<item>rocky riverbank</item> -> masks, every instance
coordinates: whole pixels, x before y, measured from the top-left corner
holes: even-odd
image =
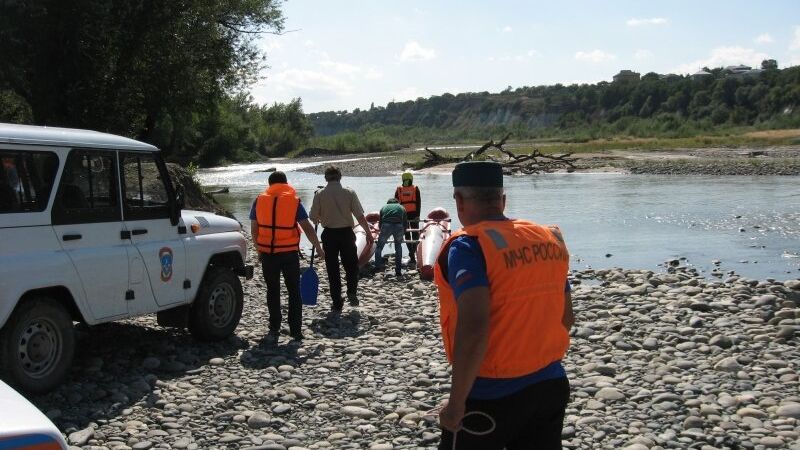
[[[375,177],[392,175],[402,171],[403,157],[395,153],[384,156],[370,156],[359,160],[339,162],[334,164],[340,168],[344,176]],[[322,174],[329,163],[321,163],[323,164],[302,169],[302,171],[317,174]]]
[[[361,307],[347,307],[340,318],[330,316],[327,285],[322,265],[316,267],[321,279],[320,307],[304,309],[304,340],[299,344],[282,335],[276,346],[265,341],[267,318],[263,277],[244,282],[246,305],[236,336],[218,344],[197,343],[183,331],[157,327],[154,318],[147,317],[80,330],[76,362],[68,381],[53,393],[32,399],[59,426],[75,449],[346,449],[435,448],[438,439],[437,426],[421,415],[447,396],[450,375],[440,343],[436,289],[410,272],[405,280],[379,274],[360,280]],[[566,365],[573,389],[562,440],[566,448],[645,449],[725,449],[800,448],[800,348],[800,281],[748,280],[733,275],[721,281],[704,279],[691,269],[674,267],[663,273],[635,270],[586,270],[572,273],[577,321]]]
[[[599,171],[641,174],[676,175],[730,175],[753,176],[775,175],[782,176],[800,176],[800,149],[792,147],[753,151],[719,148],[659,150],[644,151],[636,150],[616,150],[603,153],[576,153],[575,172],[595,172]],[[336,163],[346,176],[385,176],[395,174],[403,170],[403,166],[417,157],[408,151],[402,151],[365,159]],[[451,171],[454,164],[446,164],[422,170],[426,172],[438,173]],[[322,161],[320,165],[302,169],[310,173],[322,174],[326,165]]]
[[[658,160],[627,162],[621,165],[623,169],[631,173],[640,174],[681,175],[739,175],[754,176],[759,175],[796,176],[800,175],[800,159],[777,158],[773,159],[758,159],[742,158],[725,160],[701,158],[701,159]]]

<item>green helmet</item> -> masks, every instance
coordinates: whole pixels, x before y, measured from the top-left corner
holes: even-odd
[[[404,181],[413,181],[413,174],[410,172],[403,172],[401,176],[401,180]]]

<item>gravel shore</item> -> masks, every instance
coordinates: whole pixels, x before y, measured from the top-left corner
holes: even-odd
[[[323,265],[316,268],[322,280],[319,307],[304,309],[304,341],[296,344],[283,335],[277,345],[265,342],[267,323],[264,282],[261,274],[244,283],[245,311],[236,336],[217,344],[196,343],[185,331],[160,328],[150,316],[81,330],[74,368],[68,381],[54,392],[32,399],[60,428],[74,449],[400,449],[435,448],[439,439],[436,425],[421,416],[448,393],[450,374],[440,343],[436,289],[432,284],[420,281],[413,271],[403,280],[381,274],[363,278],[360,283],[361,307],[347,306],[340,319],[327,315],[330,305]],[[595,449],[800,449],[800,308],[800,281],[751,280],[732,275],[718,281],[705,279],[687,267],[671,267],[665,272],[613,269],[572,272],[577,323],[565,365],[573,388],[562,439],[565,448]]]
[[[796,147],[788,147],[762,150],[751,152],[742,150],[718,148],[659,150],[644,151],[634,150],[617,150],[604,153],[576,154],[575,172],[595,172],[599,171],[642,174],[675,175],[730,175],[753,176],[767,175],[796,176],[800,175],[800,150]],[[403,163],[415,160],[419,156],[413,156],[407,151],[399,151],[376,156],[364,156],[369,159],[336,163],[346,176],[362,176],[367,177],[392,175],[403,171]],[[446,164],[422,170],[426,172],[439,173],[451,171],[454,164]],[[323,173],[326,164],[321,161],[320,165],[307,168],[302,171],[318,174]],[[355,158],[360,155],[348,155]]]
[[[393,153],[384,156],[365,156],[365,159],[354,161],[338,162],[334,164],[341,169],[344,176],[375,177],[392,175],[403,171],[402,166],[404,159],[401,155]],[[302,169],[302,171],[317,174],[323,174],[327,163],[324,163],[319,165]],[[349,155],[354,157],[357,155]]]

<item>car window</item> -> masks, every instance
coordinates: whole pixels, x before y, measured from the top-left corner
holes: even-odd
[[[137,220],[169,217],[169,195],[163,171],[154,154],[122,153],[121,158],[122,177],[124,188],[124,211],[126,220]]]
[[[56,154],[48,152],[14,151],[0,149],[0,213],[42,212],[46,209],[58,167],[58,158]]]
[[[58,194],[53,209],[53,224],[90,223],[117,221],[121,219],[116,173],[116,160],[114,152],[89,150],[72,150],[67,159],[60,182]]]

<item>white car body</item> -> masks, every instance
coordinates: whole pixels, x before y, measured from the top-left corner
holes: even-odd
[[[8,449],[55,450],[61,449],[66,450],[68,447],[61,434],[52,422],[41,412],[21,395],[0,380],[0,448]]]
[[[30,297],[52,299],[69,312],[73,320],[92,325],[149,313],[161,313],[194,303],[210,267],[225,267],[237,275],[252,277],[252,267],[246,265],[247,245],[239,223],[233,219],[206,212],[183,210],[157,148],[131,139],[92,131],[0,124],[0,332],[5,327],[22,301]],[[180,315],[164,316],[166,324],[178,325],[188,317],[185,307]],[[50,193],[46,192],[42,180],[51,180]],[[236,294],[235,285],[228,288],[224,293]]]

